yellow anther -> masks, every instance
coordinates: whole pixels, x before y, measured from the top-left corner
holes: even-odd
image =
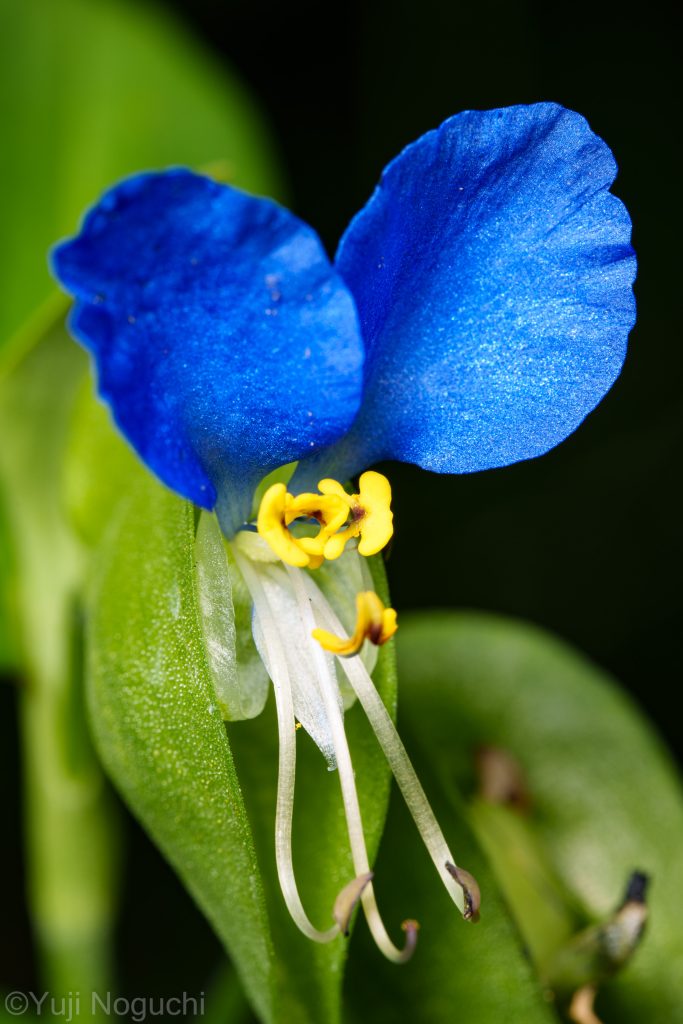
[[[348,541],[359,536],[358,552],[365,557],[374,554],[384,547],[393,534],[393,514],[390,509],[391,489],[388,480],[379,473],[368,471],[360,476],[359,494],[350,495],[339,482],[331,479],[322,480],[319,485],[320,494],[305,493],[294,496],[288,493],[283,483],[273,484],[266,492],[261,502],[257,519],[258,533],[264,538],[276,555],[289,565],[300,567],[318,568],[325,559],[336,559],[342,554]],[[320,525],[316,536],[297,536],[289,528],[297,520],[314,520]]]
[[[353,636],[347,639],[341,638],[325,630],[315,629],[312,633],[313,638],[317,640],[325,650],[341,657],[348,657],[357,654],[366,638],[376,645],[383,645],[393,636],[397,629],[397,615],[394,609],[385,607],[377,594],[372,591],[358,593],[356,598],[357,618]]]
[[[345,522],[348,516],[348,510],[345,503],[337,495],[327,496],[320,494],[305,493],[295,496],[289,495],[289,500],[286,511],[286,520],[287,526],[296,519],[302,517],[316,520],[329,532],[336,532]]]
[[[275,483],[267,490],[261,502],[257,519],[257,530],[279,558],[289,565],[300,567],[318,568],[324,559],[324,548],[329,536],[337,531],[348,518],[348,506],[337,497],[306,493],[295,497],[288,493],[284,483]],[[296,537],[288,530],[291,523],[301,518],[316,520],[320,525],[319,535],[312,537]]]
[[[351,513],[351,521],[345,529],[330,536],[324,547],[324,557],[331,560],[340,557],[348,540],[360,536],[358,550],[361,555],[368,556],[375,554],[387,544],[393,533],[393,514],[391,510],[391,489],[388,479],[381,474],[373,471],[367,471],[360,476],[359,494],[349,495],[338,481],[324,478],[318,485],[322,494],[326,496],[334,496],[346,503]]]
[[[304,567],[309,564],[310,558],[308,554],[300,548],[295,539],[286,527],[286,513],[291,500],[284,483],[275,483],[266,492],[261,502],[257,519],[257,526],[258,532],[281,559],[288,564],[295,566]]]

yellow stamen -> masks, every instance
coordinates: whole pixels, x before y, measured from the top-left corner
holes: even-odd
[[[275,483],[266,492],[261,502],[257,519],[257,531],[283,561],[292,566],[305,567],[310,564],[310,555],[300,547],[297,541],[286,527],[286,515],[292,496],[288,494],[284,483]]]
[[[335,495],[327,496],[309,493],[300,494],[295,497],[287,492],[284,483],[275,483],[267,490],[261,502],[257,519],[257,531],[266,541],[274,552],[287,564],[299,567],[318,568],[324,560],[324,548],[328,538],[342,526],[348,515],[348,506]],[[291,523],[300,518],[318,521],[321,527],[316,537],[296,537],[288,530]]]
[[[320,494],[305,493],[295,496],[289,495],[289,500],[286,512],[286,520],[287,526],[296,519],[301,517],[318,520],[327,532],[336,532],[346,521],[348,513],[345,503],[336,496],[325,496]]]
[[[324,649],[340,657],[348,657],[357,654],[366,638],[378,646],[387,642],[397,630],[397,614],[393,608],[385,608],[379,597],[372,591],[366,591],[358,594],[356,598],[357,618],[354,632],[352,637],[345,639],[320,628],[313,630],[312,635]]]
[[[320,480],[319,489],[323,495],[336,497],[346,503],[351,512],[351,522],[342,532],[336,532],[327,541],[324,548],[324,557],[331,560],[340,557],[348,540],[361,536],[358,548],[360,555],[369,556],[378,552],[387,544],[393,533],[393,514],[390,507],[391,501],[391,487],[386,477],[374,471],[367,471],[360,476],[359,494],[349,495],[338,481],[330,479]]]
[[[336,559],[342,554],[349,540],[359,537],[358,551],[361,555],[370,556],[383,548],[393,534],[393,514],[390,509],[391,489],[388,480],[379,473],[368,471],[360,476],[359,494],[350,495],[339,482],[327,478],[319,483],[320,494],[305,493],[294,496],[288,493],[283,483],[273,484],[263,496],[257,519],[258,532],[280,559],[290,566],[316,568],[326,559]],[[297,520],[314,520],[320,525],[316,536],[294,536],[289,527]]]

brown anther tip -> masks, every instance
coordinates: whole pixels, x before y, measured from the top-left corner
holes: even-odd
[[[376,646],[380,646],[382,642],[382,622],[378,624],[372,624],[368,632],[368,639]]]
[[[478,748],[475,754],[475,761],[479,784],[479,796],[488,803],[507,805],[523,813],[529,809],[530,798],[524,773],[517,759],[507,751],[499,747],[485,745]]]
[[[480,911],[481,897],[479,885],[471,873],[447,861],[444,867],[462,889],[464,896],[464,907],[463,916],[466,921],[477,923],[480,918]]]
[[[402,951],[401,962],[405,963],[411,958],[417,945],[418,937],[418,933],[420,929],[419,923],[413,919],[407,919],[401,923],[401,930],[406,934],[406,939],[404,947]]]
[[[333,912],[333,917],[340,931],[344,936],[348,937],[351,916],[360,899],[365,888],[374,877],[373,872],[368,872],[355,878],[340,891],[335,901]]]
[[[405,932],[415,931],[419,931],[420,927],[419,922],[413,919],[408,919],[403,921],[401,925],[401,930]]]

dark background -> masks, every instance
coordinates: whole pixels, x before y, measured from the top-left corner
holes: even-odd
[[[582,112],[613,149],[621,171],[615,189],[631,212],[640,267],[637,289],[639,316],[625,370],[609,396],[572,439],[540,460],[474,476],[440,478],[403,465],[387,467],[394,487],[397,532],[389,567],[394,603],[401,610],[438,605],[475,607],[524,617],[566,638],[619,678],[646,710],[680,757],[683,753],[680,706],[681,517],[678,481],[681,445],[680,242],[680,123],[677,63],[680,41],[656,4],[628,16],[617,7],[481,1],[467,5],[434,0],[351,3],[167,0],[166,4],[220,57],[240,72],[270,118],[288,177],[290,206],[318,230],[332,252],[349,218],[368,197],[384,164],[407,143],[458,110],[551,99]],[[171,873],[137,827],[130,821],[129,868],[120,942],[125,990],[168,993],[168,977],[176,978],[178,990],[200,991],[218,945]],[[32,985],[30,942],[18,888],[3,911],[12,917],[14,942],[1,972],[19,988]],[[18,877],[20,849],[17,841],[5,848],[7,877]],[[3,718],[11,717],[11,693],[0,687]],[[16,765],[17,753],[10,745],[2,756],[9,772]],[[19,831],[19,809],[9,808],[10,830]]]

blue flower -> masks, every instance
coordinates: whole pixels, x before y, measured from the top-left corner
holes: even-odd
[[[343,235],[333,266],[314,232],[282,207],[184,170],[135,176],[114,187],[86,217],[79,237],[58,246],[53,255],[54,272],[76,299],[71,331],[95,355],[101,391],[123,432],[153,471],[171,488],[205,508],[215,507],[228,536],[248,517],[254,486],[279,465],[299,460],[301,488],[325,471],[343,480],[380,458],[408,461],[437,472],[460,473],[500,466],[542,454],[570,434],[601,399],[619,373],[636,312],[631,288],[635,272],[628,213],[609,191],[617,169],[610,151],[580,115],[550,103],[457,115],[404,150],[385,170],[377,190]]]
[[[373,471],[361,474],[358,494],[348,494],[341,483],[375,461],[397,459],[449,474],[482,470],[541,455],[571,433],[602,398],[620,371],[635,314],[632,287],[635,271],[628,214],[609,190],[617,171],[611,153],[580,116],[551,103],[458,115],[409,146],[387,167],[372,198],[349,225],[332,265],[314,231],[279,206],[184,170],[138,175],[113,188],[86,217],[80,235],[54,250],[54,272],[75,298],[71,331],[94,355],[101,391],[123,432],[152,470],[171,488],[206,509],[214,509],[254,603],[253,637],[274,685],[280,741],[275,853],[284,899],[297,926],[314,941],[329,942],[346,929],[353,906],[360,899],[375,940],[389,958],[404,961],[415,947],[416,923],[407,921],[404,948],[393,946],[377,910],[350,754],[344,733],[343,710],[356,697],[363,706],[441,878],[466,919],[476,919],[480,895],[474,878],[456,864],[371,678],[373,649],[396,632],[396,614],[374,595],[361,557],[379,551],[393,531],[389,482]],[[295,883],[291,847],[297,720],[339,772],[355,876],[337,897],[333,926],[321,931],[307,917]],[[292,484],[273,483],[260,502],[256,533],[239,530],[250,518],[254,489],[270,470],[297,461]],[[335,584],[325,595],[324,575],[307,572],[327,561]],[[351,608],[335,605],[352,589]]]

